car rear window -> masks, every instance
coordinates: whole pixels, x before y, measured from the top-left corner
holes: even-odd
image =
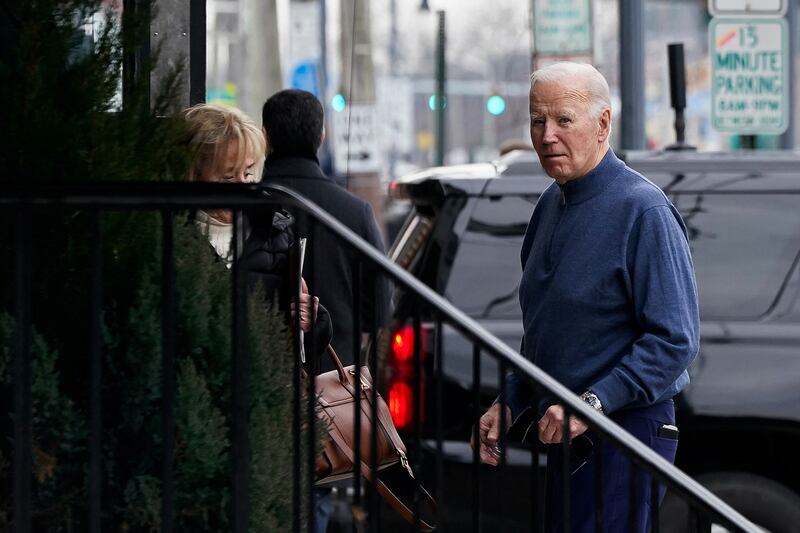
[[[478,200],[461,238],[444,294],[454,305],[474,318],[515,318],[521,315],[518,300],[518,289],[521,276],[520,249],[523,237],[534,206],[536,197],[507,196],[500,198],[482,198]]]
[[[687,225],[699,292],[701,313],[704,318],[755,318],[769,311],[786,279],[800,248],[800,195],[796,194],[678,194],[672,199]]]

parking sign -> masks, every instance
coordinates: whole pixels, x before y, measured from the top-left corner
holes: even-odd
[[[788,0],[708,0],[708,10],[714,16],[745,16],[749,17],[756,16],[782,16],[786,13]]]
[[[333,113],[334,145],[334,159],[337,172],[343,174],[376,172],[380,170],[380,164],[378,146],[378,130],[376,109],[374,105],[350,105],[343,111]]]
[[[717,131],[740,134],[781,134],[786,130],[788,123],[788,33],[786,21],[782,18],[724,19],[714,18],[709,27],[709,32],[712,68],[712,125]]]
[[[591,4],[590,0],[531,0],[533,4],[534,53],[539,56],[547,56],[554,55],[559,56],[585,54],[592,55],[592,33]]]

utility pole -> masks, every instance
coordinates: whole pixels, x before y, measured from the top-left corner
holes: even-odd
[[[446,37],[445,12],[441,10],[437,12],[438,21],[436,63],[436,95],[435,99],[436,107],[436,141],[435,164],[438,166],[444,166],[445,141],[446,131],[445,112],[447,99],[446,92]]]
[[[324,110],[325,122],[325,130],[330,131],[331,118],[329,114],[330,110],[329,101],[328,80],[327,37],[327,15],[326,0],[318,0],[320,13],[319,22],[320,53],[318,74],[319,72],[319,97]],[[326,135],[320,147],[319,154],[320,163],[323,170],[326,174],[333,174],[330,137]]]
[[[397,24],[397,7],[396,0],[390,0],[390,27],[389,50],[389,72],[391,77],[395,77],[397,74],[397,65],[399,61],[399,42]]]
[[[389,50],[389,77],[393,82],[397,78],[398,72],[397,66],[399,62],[399,42],[397,26],[397,9],[396,0],[390,0],[390,27]],[[388,156],[388,176],[394,180],[396,167],[397,153],[397,145],[394,135],[390,145]]]
[[[619,2],[620,86],[620,94],[622,103],[621,116],[621,149],[626,150],[641,150],[645,148],[645,128],[644,99],[645,87],[644,64],[644,19],[643,8],[644,0],[627,0]]]
[[[375,105],[375,88],[369,14],[369,0],[341,0],[341,33],[342,83],[344,92],[349,104],[364,104]]]
[[[280,61],[278,24],[276,0],[240,0],[241,14],[240,21],[245,25],[245,54],[241,104],[243,111],[260,124],[261,109],[266,99],[283,87]]]
[[[369,0],[341,0],[341,83],[348,107],[344,112],[349,114],[354,105],[365,109],[371,106],[374,112],[376,101],[376,94],[371,40]],[[379,226],[383,226],[383,215],[382,202],[383,194],[377,165],[374,170],[359,172],[347,172],[347,189],[370,203]],[[349,133],[354,132],[354,126],[349,124]]]

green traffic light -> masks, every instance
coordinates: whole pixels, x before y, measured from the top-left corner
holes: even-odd
[[[332,98],[331,105],[334,111],[339,112],[344,111],[346,104],[345,96],[340,93],[338,93]]]
[[[497,95],[493,95],[488,98],[486,104],[486,108],[489,113],[495,116],[499,116],[504,112],[506,108],[506,104],[505,99],[501,96]]]
[[[432,94],[429,98],[428,103],[429,108],[432,112],[437,110],[437,96],[436,94]],[[447,107],[447,98],[445,95],[442,100],[443,104],[442,109],[446,109]]]

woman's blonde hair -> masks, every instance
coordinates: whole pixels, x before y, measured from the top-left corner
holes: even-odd
[[[218,170],[224,163],[229,142],[237,141],[237,150],[236,169],[241,168],[250,153],[255,160],[253,168],[257,180],[260,180],[265,156],[266,142],[262,132],[252,120],[239,109],[208,104],[198,104],[185,110],[183,114],[186,123],[190,149],[193,155],[188,176],[189,181],[195,181],[204,169]]]

